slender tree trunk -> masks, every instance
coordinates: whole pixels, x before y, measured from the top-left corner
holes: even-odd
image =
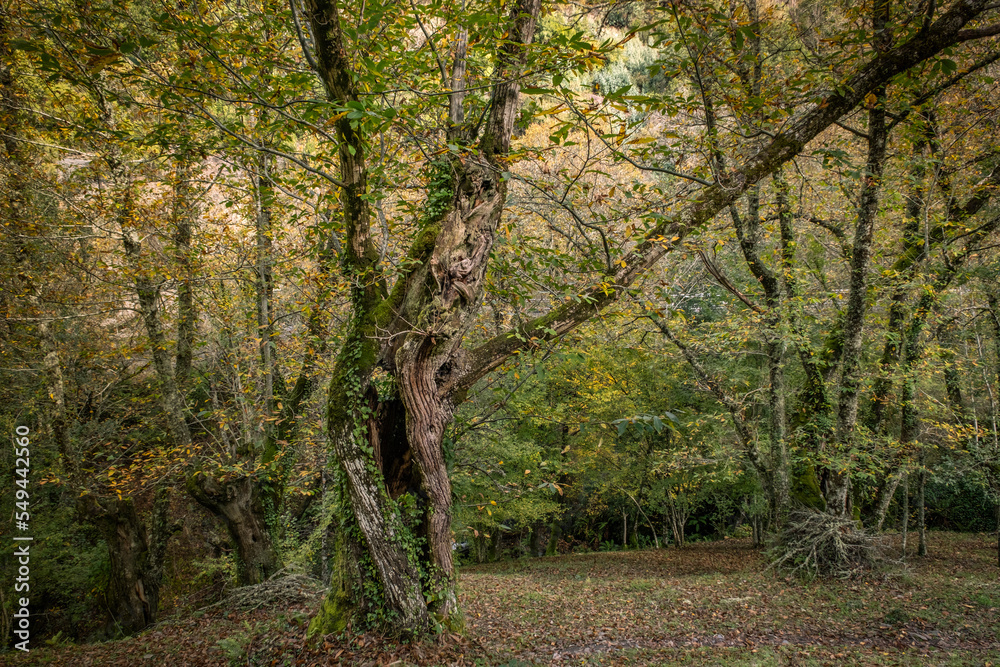
[[[687,509],[681,505],[676,498],[670,497],[668,500],[668,508],[672,532],[674,536],[675,544],[677,548],[682,548],[685,543],[685,528],[689,513]]]
[[[194,197],[194,190],[192,183],[194,168],[190,156],[185,153],[180,156],[175,166],[174,201],[174,230],[175,258],[179,280],[177,295],[178,310],[177,331],[177,342],[174,369],[174,377],[179,390],[183,391],[187,387],[192,369],[194,344],[196,335],[197,315],[194,298],[194,268],[192,264],[192,250],[191,243],[198,210]]]
[[[879,488],[876,500],[875,528],[876,532],[881,531],[884,524],[888,508],[904,475],[901,468],[898,468],[889,474],[886,480]]]
[[[892,271],[895,281],[890,304],[886,336],[880,361],[880,374],[876,380],[872,392],[870,417],[867,423],[870,429],[877,432],[884,429],[883,420],[894,384],[892,374],[893,366],[899,361],[906,317],[907,284],[926,256],[930,246],[921,231],[921,224],[926,198],[926,171],[925,153],[928,146],[935,141],[934,125],[931,116],[924,115],[925,129],[914,143],[912,153],[913,164],[910,171],[910,188],[907,194],[902,233],[902,253],[893,264]],[[933,233],[935,243],[940,239]]]
[[[1000,434],[997,430],[998,421],[994,413],[993,426],[994,430],[993,437],[994,450],[992,460],[987,466],[988,476],[992,478],[994,494],[997,502],[997,563],[1000,568]],[[990,318],[994,330],[995,370],[998,390],[1000,388],[1000,292],[995,287],[987,292]]]
[[[823,471],[823,490],[828,512],[837,516],[847,516],[851,486],[850,461],[844,460],[854,441],[860,391],[862,382],[861,363],[869,267],[873,251],[874,229],[879,207],[879,196],[886,155],[887,135],[885,108],[887,87],[881,85],[874,93],[870,107],[868,129],[869,145],[868,157],[863,179],[857,225],[852,254],[847,310],[845,315],[835,441],[835,450],[828,453],[834,464]],[[881,52],[888,50],[892,39],[889,20],[889,0],[876,0],[873,15],[876,48]]]
[[[768,437],[770,448],[771,518],[779,528],[785,525],[790,501],[790,486],[786,426],[784,374],[785,345],[781,330],[781,281],[773,270],[762,261],[760,249],[763,234],[760,210],[761,203],[760,186],[756,184],[747,190],[746,199],[747,203],[745,219],[740,216],[735,206],[728,207],[747,264],[764,289],[767,311],[764,335],[766,342],[769,380],[768,395]],[[749,98],[760,98],[764,61],[761,49],[761,27],[757,0],[746,0],[751,35],[747,48],[752,59],[739,59],[736,64],[737,73]],[[790,234],[790,220],[782,220],[782,233],[781,276],[787,275],[794,256],[793,244],[786,236]],[[776,173],[779,216],[790,216],[787,187],[782,188],[782,178]],[[762,111],[755,111],[749,121],[760,128],[765,124]],[[720,174],[726,167],[721,150],[715,149],[715,160]],[[706,95],[707,124],[714,125],[714,117]],[[733,42],[733,50],[740,51],[740,46]]]
[[[255,227],[257,260],[256,290],[257,294],[257,332],[260,340],[261,371],[265,420],[263,425],[265,440],[269,437],[274,413],[274,397],[275,371],[273,355],[274,339],[274,326],[272,313],[273,285],[273,246],[272,211],[274,196],[274,188],[271,173],[271,164],[273,159],[268,153],[261,153],[258,157],[256,167],[257,173],[253,176],[256,198]]]
[[[770,458],[768,470],[772,519],[778,527],[785,525],[790,499],[790,487],[786,427],[784,367],[784,342],[781,330],[781,293],[780,282],[772,270],[765,265],[760,256],[760,246],[762,234],[759,187],[755,186],[747,192],[747,209],[745,217],[741,216],[733,205],[730,212],[744,256],[751,271],[761,284],[764,290],[767,309],[765,334],[768,365],[768,438],[770,445]],[[783,258],[783,266],[787,258]]]
[[[905,473],[901,485],[901,491],[902,495],[900,524],[901,540],[901,550],[902,554],[901,558],[905,561],[907,553],[907,543],[910,511],[909,506],[909,474]]]
[[[769,385],[769,427],[771,446],[772,475],[774,491],[774,505],[772,513],[776,528],[780,530],[786,524],[790,503],[790,487],[789,458],[785,424],[785,387],[783,366],[784,344],[775,330],[768,342]]]
[[[920,463],[921,467],[918,479],[917,509],[918,515],[918,556],[922,557],[927,556],[926,525],[925,506],[925,490],[927,477],[926,462],[926,451],[921,447],[920,458]]]
[[[117,221],[126,255],[132,271],[136,296],[148,339],[155,372],[160,385],[161,402],[175,445],[182,449],[190,447],[192,442],[191,433],[186,420],[186,405],[177,383],[173,361],[169,353],[169,347],[159,311],[161,292],[163,281],[147,266],[143,265],[141,238],[134,219],[134,186],[129,175],[120,167],[120,157],[112,156],[109,160],[119,192],[117,199]]]

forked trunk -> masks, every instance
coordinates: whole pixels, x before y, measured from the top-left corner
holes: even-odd
[[[250,477],[241,477],[220,482],[203,473],[199,472],[188,478],[188,492],[214,515],[222,519],[235,547],[237,556],[237,579],[240,586],[257,584],[266,580],[280,568],[280,560],[267,521],[267,513],[275,509],[265,507],[260,482]]]
[[[879,488],[876,500],[875,524],[874,529],[878,533],[882,530],[889,506],[903,477],[902,469],[898,468],[895,470],[891,471],[887,479]]]
[[[866,298],[869,281],[868,275],[874,248],[874,233],[881,191],[881,183],[886,159],[888,130],[886,122],[886,85],[874,90],[868,116],[868,154],[866,168],[863,175],[859,209],[850,267],[850,285],[844,322],[843,342],[840,361],[840,376],[834,449],[830,456],[835,462],[824,471],[824,496],[828,512],[836,516],[846,516],[850,513],[851,472],[847,456],[855,441],[859,399],[862,386],[862,352],[865,317],[868,305]],[[889,50],[893,40],[889,0],[875,0],[872,15],[876,50],[883,54]]]
[[[353,320],[335,367],[328,405],[328,429],[340,467],[345,516],[339,531],[342,544],[339,582],[310,627],[310,635],[339,630],[365,606],[379,611],[363,621],[400,634],[419,635],[430,629],[433,619],[452,629],[460,627],[451,544],[451,490],[443,447],[444,430],[453,418],[454,401],[466,363],[461,343],[475,317],[484,294],[486,267],[506,198],[506,182],[501,178],[517,111],[521,75],[540,9],[540,0],[520,0],[509,7],[507,38],[496,55],[490,112],[477,146],[461,119],[462,92],[466,33],[460,32],[453,71],[448,133],[452,147],[463,147],[426,164],[428,188],[425,210],[408,254],[407,268],[390,291],[380,277],[379,254],[371,239],[371,217],[365,141],[357,124],[340,116],[336,123],[340,145],[341,193],[347,241],[341,267],[352,285]],[[315,40],[317,69],[332,101],[350,105],[360,99],[337,4],[326,0],[309,0],[306,5]],[[372,378],[383,371],[393,383],[390,389],[377,389]]]
[[[336,544],[329,596],[308,629],[310,636],[341,632],[355,619],[406,635],[420,635],[431,626],[420,570],[421,554],[417,546],[420,508],[419,494],[413,482],[412,454],[407,440],[404,409],[397,396],[380,397],[370,382],[375,360],[370,353],[372,342],[364,340],[355,329],[343,347],[331,382],[328,409],[329,432],[340,473],[335,479],[341,507],[340,525],[334,528]]]

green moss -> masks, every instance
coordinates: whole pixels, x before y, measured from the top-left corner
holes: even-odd
[[[436,244],[437,238],[442,228],[441,221],[447,211],[445,210],[434,220],[425,225],[419,232],[410,249],[408,256],[409,260],[419,261],[423,261],[430,256]]]
[[[374,340],[375,326],[370,313],[361,318],[356,319],[338,356],[337,362],[330,385],[327,402],[327,416],[329,424],[345,424],[354,421],[350,411],[360,406],[361,390],[375,368],[378,348]]]
[[[306,637],[310,639],[330,634],[340,634],[346,629],[354,613],[355,609],[347,592],[342,590],[331,590],[317,614],[310,622]]]
[[[463,634],[465,630],[465,616],[461,611],[457,610],[449,616],[440,616],[435,618],[444,632],[459,634]]]
[[[344,388],[347,373],[341,372],[335,374],[331,380],[327,403],[327,416],[328,424],[332,426],[335,425],[339,426],[348,422],[349,414],[349,398]]]
[[[792,499],[804,506],[818,509],[825,510],[825,503],[819,485],[814,466],[809,466],[794,475],[791,492]]]

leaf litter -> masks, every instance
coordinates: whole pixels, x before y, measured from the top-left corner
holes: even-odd
[[[994,543],[990,536],[931,533],[930,558],[915,558],[904,568],[847,581],[819,580],[804,582],[769,571],[760,551],[739,540],[692,544],[682,549],[573,554],[547,558],[512,560],[461,568],[460,599],[466,614],[465,634],[444,634],[430,642],[406,643],[370,634],[349,633],[306,641],[306,630],[317,605],[317,588],[303,577],[279,585],[280,595],[269,604],[261,591],[236,595],[228,602],[168,619],[135,637],[98,644],[36,648],[28,655],[0,654],[0,664],[36,664],[109,667],[141,665],[276,665],[456,666],[717,664],[776,665],[1000,664],[1000,595]]]

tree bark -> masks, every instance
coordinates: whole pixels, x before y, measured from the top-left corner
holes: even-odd
[[[874,90],[869,103],[868,144],[868,156],[863,178],[856,230],[852,253],[847,311],[845,315],[835,439],[835,450],[825,453],[829,461],[823,472],[823,490],[828,512],[838,516],[845,516],[849,513],[850,477],[851,462],[843,459],[854,443],[861,383],[861,361],[869,268],[873,247],[874,229],[879,207],[879,198],[886,155],[888,133],[885,114],[886,86],[882,84]],[[873,25],[876,50],[883,55],[888,52],[892,39],[889,17],[889,0],[876,0],[873,12]]]
[[[892,501],[900,482],[905,476],[901,468],[898,467],[888,475],[884,483],[880,485],[876,499],[875,530],[877,532],[881,531],[887,514],[888,508]]]
[[[257,584],[263,582],[280,569],[280,558],[272,540],[270,528],[267,524],[268,513],[263,504],[260,480],[250,477],[241,477],[231,480],[218,481],[202,471],[188,477],[187,490],[196,501],[222,520],[233,542],[237,557],[237,579],[240,586]]]
[[[132,201],[131,185],[127,184],[120,205],[120,213],[123,244],[134,273],[134,282],[139,308],[146,330],[156,376],[160,383],[161,402],[175,445],[183,449],[191,446],[192,440],[185,413],[186,406],[175,379],[174,370],[159,312],[161,285],[147,268],[140,264],[141,247],[138,233],[132,229],[131,213]]]
[[[918,479],[918,492],[917,496],[918,514],[918,556],[927,557],[926,520],[925,491],[927,478],[926,459],[926,451],[922,446],[920,456],[920,464],[921,466]]]
[[[902,233],[902,251],[892,267],[895,283],[890,301],[889,320],[886,329],[887,333],[880,362],[880,375],[876,380],[873,388],[871,402],[871,413],[868,423],[869,428],[876,432],[883,429],[883,417],[893,388],[892,367],[900,358],[901,346],[898,342],[903,338],[906,313],[906,287],[921,262],[926,259],[929,248],[921,231],[921,215],[925,209],[926,189],[926,172],[925,153],[928,146],[936,140],[932,115],[924,115],[925,125],[924,130],[913,145],[912,157],[914,163],[910,171],[910,189],[907,195]],[[935,244],[943,239],[941,226],[936,226],[931,235]]]
[[[901,539],[901,559],[905,561],[907,553],[907,543],[910,511],[909,506],[909,474],[904,472],[901,488],[902,495],[900,525]]]
[[[264,440],[268,438],[273,427],[270,420],[274,415],[274,399],[275,369],[273,356],[274,336],[274,327],[272,311],[273,288],[273,248],[272,211],[274,196],[274,188],[271,173],[272,156],[262,153],[257,156],[256,173],[253,177],[256,202],[255,221],[257,264],[257,272],[255,284],[257,295],[257,332],[260,338],[261,371],[263,390],[264,416]]]
[[[540,1],[522,0],[511,5],[507,34],[497,55],[490,111],[478,147],[442,157],[428,165],[430,182],[425,216],[409,253],[410,268],[399,277],[391,295],[379,277],[378,254],[372,242],[364,136],[343,117],[335,123],[340,141],[341,189],[347,239],[342,267],[352,284],[353,325],[340,354],[329,391],[328,429],[342,470],[352,518],[343,528],[349,539],[361,539],[382,588],[386,627],[399,633],[419,635],[431,627],[431,615],[449,627],[461,626],[451,546],[451,489],[441,440],[454,412],[452,390],[462,338],[471,325],[482,299],[486,266],[506,198],[506,182],[500,177],[516,115],[526,45],[532,42]],[[319,72],[331,100],[339,104],[355,103],[358,97],[335,0],[312,0],[309,5]],[[343,615],[364,602],[365,582],[351,582],[332,594],[309,631],[327,632],[343,623]],[[448,135],[463,146],[473,138],[461,126],[464,69],[464,38],[460,38],[452,73]],[[376,370],[388,371],[395,387],[385,396],[372,384]],[[400,405],[406,422],[401,430],[397,421],[379,419]],[[407,516],[415,504],[421,518],[417,526]],[[415,540],[422,535],[427,551],[416,550]],[[420,487],[400,482],[412,475]]]
[[[995,286],[988,290],[987,296],[989,307],[989,315],[994,331],[994,343],[996,364],[995,371],[998,389],[1000,389],[1000,291]],[[1000,448],[993,452],[992,462],[988,464],[988,475],[992,479],[994,495],[997,501],[997,563],[1000,568]],[[994,419],[994,448],[1000,447],[1000,433],[996,432],[997,419]]]
[[[152,537],[137,514],[132,498],[98,498],[87,493],[78,500],[78,511],[97,526],[108,547],[110,559],[110,578],[105,595],[107,606],[116,633],[132,634],[156,622],[166,543],[169,532],[166,520],[170,494],[161,491],[157,493],[154,503]]]
[[[197,216],[197,206],[194,200],[194,190],[192,183],[194,169],[191,157],[187,152],[182,152],[177,161],[175,168],[174,199],[174,228],[175,260],[177,264],[179,279],[177,300],[178,304],[177,341],[174,368],[174,377],[180,391],[188,386],[193,360],[193,352],[197,326],[197,315],[194,299],[194,274],[191,243]]]
[[[784,341],[780,330],[781,322],[781,289],[779,280],[774,273],[763,261],[760,254],[762,231],[760,212],[760,188],[756,186],[748,191],[746,216],[740,216],[734,205],[730,207],[730,213],[744,257],[752,273],[763,288],[767,308],[765,333],[768,368],[768,432],[770,447],[769,483],[765,488],[770,488],[772,520],[779,529],[784,526],[789,509],[790,497],[789,465],[786,432],[784,371]],[[789,262],[790,243],[784,241],[782,265]],[[788,205],[782,206],[779,200],[779,207],[783,209]]]

